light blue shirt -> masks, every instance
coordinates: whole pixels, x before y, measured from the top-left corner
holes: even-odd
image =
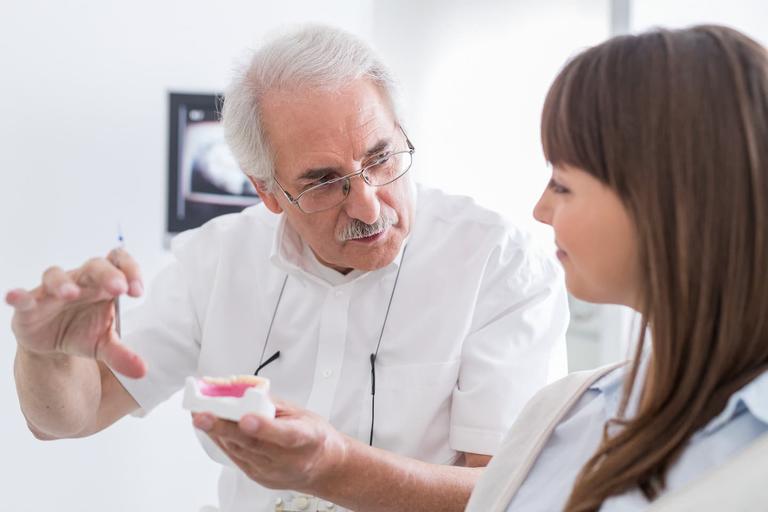
[[[605,422],[617,415],[626,368],[622,367],[601,378],[586,392],[554,431],[526,479],[508,507],[507,512],[551,512],[563,509],[578,472],[595,451],[600,443]],[[679,459],[669,470],[667,476],[667,491],[678,489],[724,463],[768,431],[768,371],[731,396],[724,410],[693,436]],[[604,502],[600,512],[626,512],[644,510],[650,505],[640,490],[636,489],[610,498]]]

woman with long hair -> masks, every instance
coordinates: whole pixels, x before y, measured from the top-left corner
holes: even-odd
[[[475,490],[468,511],[624,511],[645,509],[657,498],[689,486],[765,439],[768,432],[768,55],[763,47],[735,30],[717,26],[700,26],[677,31],[657,30],[639,35],[617,37],[581,53],[567,64],[550,87],[542,115],[542,139],[545,156],[552,166],[552,178],[534,211],[536,219],[552,226],[569,291],[576,297],[596,303],[615,303],[629,306],[641,313],[640,337],[634,357],[628,364],[571,379],[579,385],[556,384],[531,402]]]

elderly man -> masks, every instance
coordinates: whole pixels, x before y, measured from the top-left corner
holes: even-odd
[[[270,379],[278,406],[276,419],[247,415],[237,423],[195,413],[193,421],[208,452],[223,465],[220,493],[222,511],[309,510],[353,509],[358,511],[463,510],[481,467],[488,462],[523,403],[545,383],[554,346],[561,346],[568,317],[564,289],[556,264],[534,251],[525,236],[470,200],[415,186],[410,175],[415,150],[396,114],[391,77],[365,44],[335,29],[312,27],[278,38],[260,50],[226,93],[223,117],[228,142],[264,203],[179,236],[172,246],[177,261],[159,275],[146,301],[125,319],[122,340],[115,329],[114,297],[143,294],[138,264],[122,249],[70,271],[50,267],[35,290],[11,290],[6,299],[15,309],[13,327],[18,343],[15,371],[21,406],[34,435],[46,439],[85,436],[98,432],[129,413],[147,412],[182,387],[188,375],[258,374]]]

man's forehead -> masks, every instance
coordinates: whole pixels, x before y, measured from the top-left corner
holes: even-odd
[[[319,90],[286,90],[274,91],[265,96],[263,104],[263,118],[266,135],[278,162],[289,160],[292,168],[297,164],[296,160],[310,160],[324,153],[331,154],[354,152],[354,158],[360,158],[384,139],[391,137],[396,126],[392,110],[381,91],[372,84],[359,83],[337,91]]]
[[[283,89],[265,93],[262,103],[262,115],[264,124],[272,131],[300,131],[332,134],[350,130],[351,128],[374,129],[377,124],[388,124],[394,118],[390,105],[378,87],[365,81],[356,81],[348,86],[337,90],[311,88]]]
[[[344,138],[366,138],[371,137],[382,131],[388,131],[394,124],[392,118],[377,105],[361,105],[353,111],[347,112],[339,112],[334,115],[314,115],[311,111],[307,110],[297,115],[277,116],[280,120],[275,134],[278,139],[301,139],[302,145],[306,143],[324,145],[331,144]]]

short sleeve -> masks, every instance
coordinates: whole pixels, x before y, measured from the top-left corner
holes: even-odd
[[[470,331],[463,344],[458,384],[453,394],[451,416],[450,445],[457,451],[490,455],[495,454],[504,436],[527,401],[550,380],[564,376],[565,366],[560,364],[555,376],[551,374],[552,360],[565,360],[565,336],[569,315],[564,280],[559,265],[531,243],[521,243],[509,237],[493,250],[488,259],[478,297]]]
[[[163,270],[152,283],[150,291],[145,302],[136,308],[126,312],[123,324],[124,332],[123,342],[139,354],[148,364],[148,374],[140,379],[133,379],[117,374],[117,378],[139,404],[142,410],[140,414],[145,414],[172,395],[183,386],[185,378],[196,371],[200,349],[200,329],[180,262],[175,262]]]

